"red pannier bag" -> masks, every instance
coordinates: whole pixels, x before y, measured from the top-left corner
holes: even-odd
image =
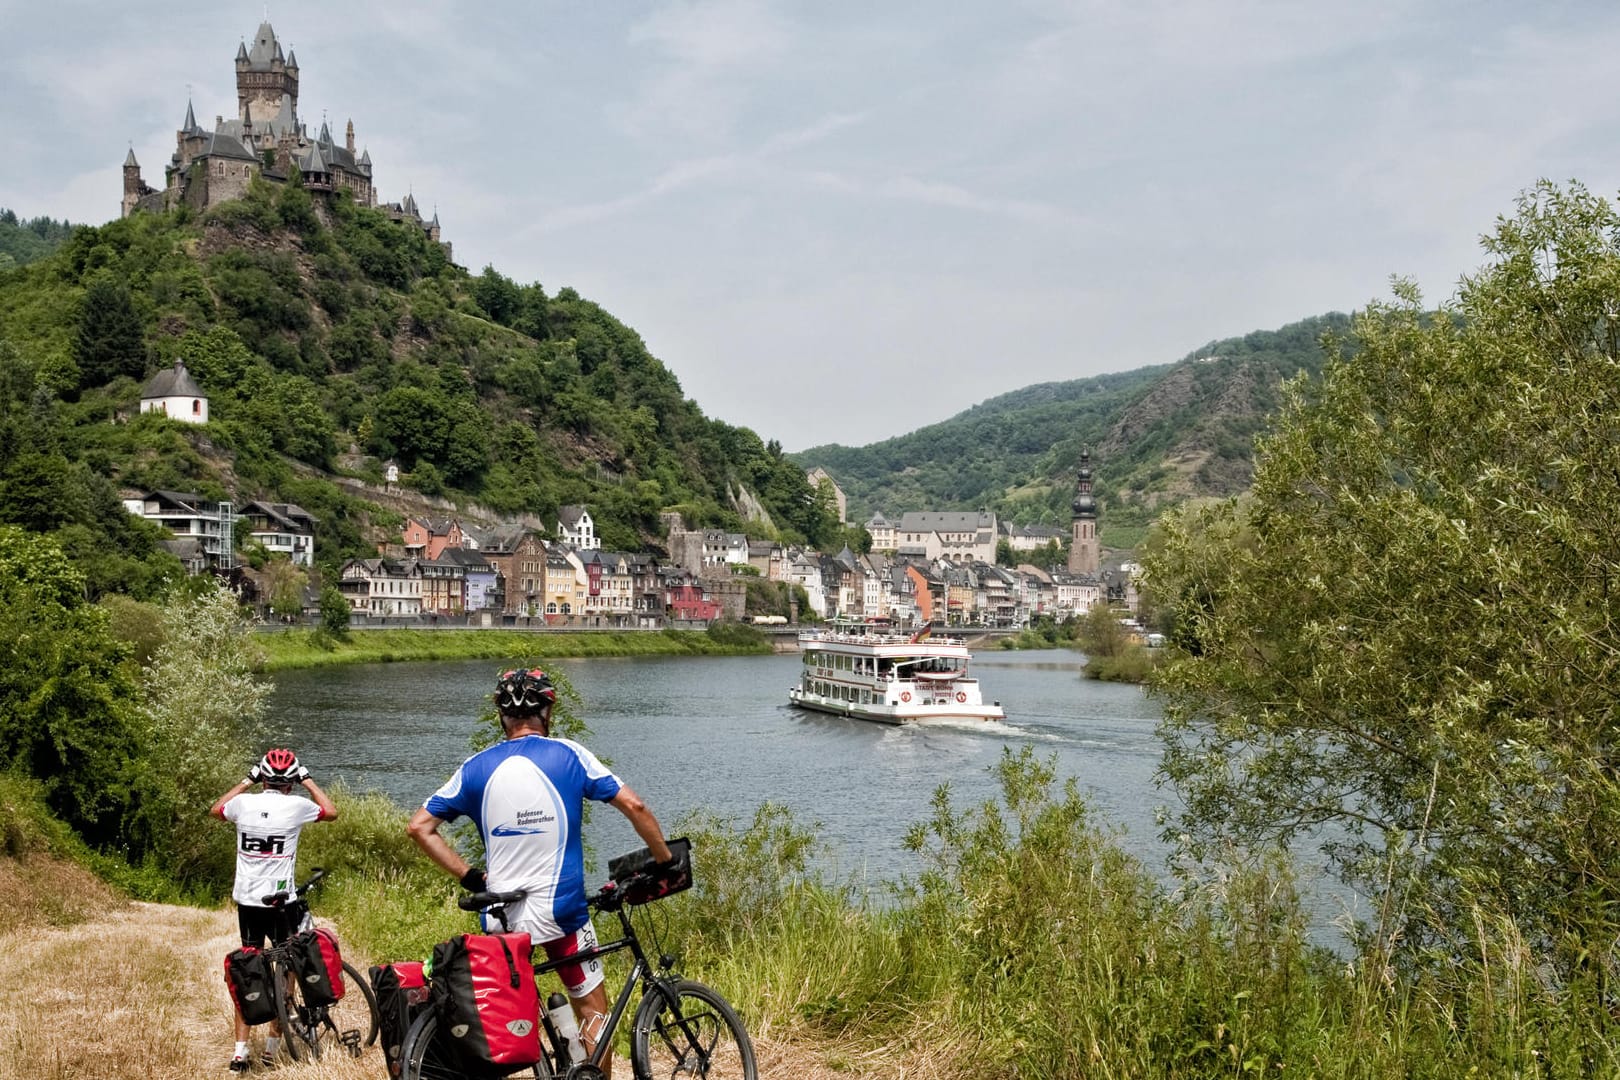
[[[338,1003],[345,991],[341,955],[335,934],[323,927],[299,932],[288,940],[291,966],[300,983],[305,1004],[312,1006],[328,1006]]]
[[[270,967],[261,951],[255,947],[245,946],[226,955],[224,963],[225,980],[237,1009],[245,1023],[255,1026],[276,1019],[276,1013]]]
[[[369,973],[379,1016],[379,1029],[388,1075],[395,1078],[401,1076],[403,1042],[411,1024],[426,1007],[431,997],[422,962],[398,962],[373,966]]]
[[[536,1064],[540,1059],[539,1000],[531,962],[531,939],[527,933],[461,935],[436,945],[431,958],[432,1001],[439,1018],[441,1039],[470,1072],[507,1071]]]

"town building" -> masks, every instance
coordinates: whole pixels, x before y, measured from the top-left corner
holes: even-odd
[[[1024,553],[1038,551],[1054,545],[1060,550],[1065,540],[1069,538],[1069,531],[1058,527],[1038,524],[1024,526],[1003,522],[1001,528],[1003,537],[1013,553]]]
[[[183,361],[177,359],[171,368],[158,371],[141,388],[139,408],[140,413],[157,412],[181,422],[203,424],[208,422],[208,400],[187,370]]]
[[[349,602],[352,615],[374,618],[416,617],[422,615],[422,574],[419,561],[414,559],[399,560],[384,558],[369,559],[351,559],[345,562],[340,571],[338,590]]]
[[[261,545],[272,557],[279,556],[286,557],[295,565],[307,568],[313,566],[315,546],[315,518],[296,504],[255,501],[250,501],[243,504],[237,513],[251,539]]]
[[[409,517],[406,521],[402,536],[403,547],[409,556],[429,560],[437,560],[446,549],[464,547],[469,539],[458,520],[447,518]]]
[[[872,540],[872,549],[876,551],[893,552],[897,549],[895,524],[887,520],[882,513],[878,511],[865,524],[865,528]]]
[[[896,528],[896,550],[903,555],[916,555],[932,561],[944,558],[956,560],[994,562],[997,531],[997,517],[992,511],[906,512]]]
[[[596,536],[594,522],[589,513],[587,508],[581,505],[568,505],[560,508],[557,529],[557,536],[559,541],[580,550],[600,550],[600,542]]]
[[[237,515],[231,501],[204,499],[198,494],[158,490],[123,500],[124,507],[134,514],[162,525],[172,533],[178,543],[171,549],[191,568],[201,565],[209,570],[228,571],[235,568],[234,535]]]

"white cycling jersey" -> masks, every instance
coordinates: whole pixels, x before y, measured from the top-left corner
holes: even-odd
[[[224,818],[237,826],[237,865],[232,897],[238,904],[262,907],[264,897],[292,888],[299,834],[305,825],[320,819],[322,811],[311,799],[273,791],[246,792],[231,799],[223,808]]]
[[[531,734],[495,744],[465,761],[448,782],[424,803],[427,812],[445,821],[470,816],[485,841],[488,887],[493,891],[526,890],[527,899],[506,909],[513,929],[528,931],[537,943],[552,940],[577,930],[588,922],[581,827],[583,800],[609,801],[617,795],[622,782],[587,749],[573,741]]]

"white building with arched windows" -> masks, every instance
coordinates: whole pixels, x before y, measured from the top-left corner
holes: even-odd
[[[208,400],[187,371],[183,361],[177,359],[172,368],[158,372],[142,387],[139,412],[162,412],[172,419],[205,425],[208,421]]]

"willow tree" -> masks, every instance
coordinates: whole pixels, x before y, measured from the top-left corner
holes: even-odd
[[[1294,382],[1271,434],[1260,442],[1251,497],[1172,518],[1146,566],[1150,586],[1175,607],[1174,655],[1157,680],[1166,706],[1164,772],[1185,799],[1173,831],[1198,850],[1217,842],[1255,845],[1325,837],[1336,870],[1377,899],[1376,940],[1406,956],[1465,956],[1483,919],[1512,926],[1561,978],[1611,958],[1620,928],[1620,788],[1616,775],[1620,688],[1620,215],[1580,186],[1539,185],[1483,241],[1488,263],[1437,313],[1407,283],[1357,317],[1347,340],[1332,340],[1321,380]]]

